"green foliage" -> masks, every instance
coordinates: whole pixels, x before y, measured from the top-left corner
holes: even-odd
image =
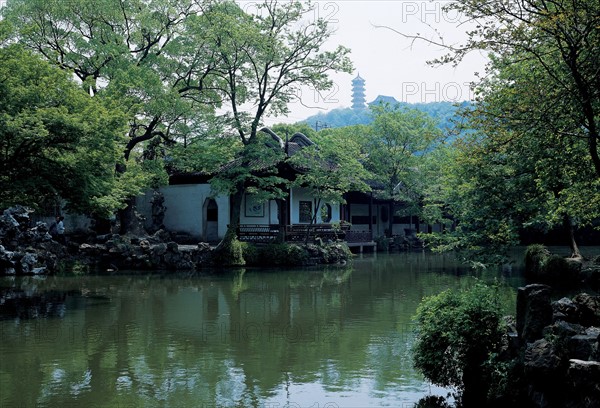
[[[216,265],[223,266],[243,266],[247,263],[244,258],[244,251],[245,243],[239,241],[235,233],[228,231],[224,239],[213,253],[213,261]]]
[[[128,115],[130,139],[124,149],[127,158],[136,146],[143,145],[155,138],[172,141],[189,131],[189,122],[199,123],[205,112],[213,111],[207,101],[213,101],[209,92],[199,93],[202,83],[195,68],[208,66],[209,53],[197,52],[197,46],[202,43],[191,24],[199,9],[192,9],[189,1],[137,0],[127,3],[109,0],[93,3],[81,0],[69,1],[28,1],[14,0],[6,7],[5,16],[18,29],[14,36],[29,48],[39,53],[51,63],[78,76],[85,90],[92,90],[96,97],[111,99]]]
[[[267,0],[256,5],[257,14],[246,16],[234,2],[214,3],[202,17],[209,41],[206,47],[218,60],[218,79],[214,86],[220,101],[230,111],[226,117],[230,136],[237,139],[244,146],[236,153],[236,160],[217,175],[212,182],[216,190],[232,194],[234,208],[229,228],[235,230],[239,224],[240,210],[244,193],[248,192],[263,198],[281,198],[285,191],[285,180],[277,176],[277,156],[284,153],[273,138],[267,142],[259,140],[265,138],[259,130],[265,115],[283,115],[289,112],[288,104],[295,98],[300,87],[309,86],[318,91],[329,90],[333,84],[327,75],[331,72],[350,72],[352,68],[347,48],[339,46],[332,51],[323,51],[322,46],[334,31],[323,18],[305,20],[306,15],[312,15],[314,6],[308,2],[294,1],[286,3]]]
[[[244,258],[245,264],[250,266],[259,265],[261,258],[261,252],[259,247],[252,243],[246,242],[241,242],[241,246]]]
[[[536,244],[527,247],[525,254],[525,273],[530,278],[545,282],[560,282],[563,284],[573,284],[579,281],[577,278],[581,268],[581,263],[574,260],[570,260],[556,254],[551,254],[545,246]]]
[[[287,137],[291,138],[295,133],[301,133],[310,139],[315,141],[318,136],[316,131],[306,123],[299,122],[294,124],[276,124],[270,127],[271,130],[277,134],[283,139]]]
[[[263,249],[262,253],[265,258],[270,260],[273,265],[286,265],[290,266],[297,265],[301,265],[305,263],[308,257],[305,249],[296,244],[291,244],[282,243],[278,244],[270,244]]]
[[[351,191],[368,191],[369,188],[365,181],[370,175],[364,168],[361,162],[362,156],[359,144],[340,137],[335,133],[323,134],[316,138],[316,145],[305,147],[290,158],[289,162],[300,171],[291,186],[306,188],[317,201],[316,208],[320,208],[321,204],[328,203],[344,203],[344,193]],[[312,220],[315,221],[319,211],[314,211]]]
[[[290,243],[273,243],[258,246],[250,243],[242,243],[243,252],[246,265],[253,266],[299,266],[306,265],[310,258],[318,259],[318,263],[329,264],[336,264],[346,262],[353,257],[347,245],[343,243],[336,243],[321,245],[310,244],[306,245],[302,245]]]
[[[50,63],[78,78],[85,93],[93,94],[93,101],[103,102],[108,112],[88,111],[89,118],[105,125],[103,129],[95,129],[96,154],[113,154],[114,150],[98,145],[99,141],[119,143],[117,151],[125,152],[116,166],[119,174],[112,183],[98,183],[115,191],[110,195],[88,191],[78,191],[84,197],[94,197],[94,205],[102,215],[111,209],[120,207],[143,186],[156,186],[166,181],[165,163],[169,171],[215,172],[236,157],[236,168],[229,168],[216,183],[220,191],[235,191],[240,198],[247,188],[277,196],[282,190],[281,181],[271,169],[277,161],[267,160],[257,147],[262,143],[257,133],[265,115],[285,114],[299,87],[307,85],[320,92],[332,87],[328,72],[352,70],[347,49],[340,46],[329,52],[320,48],[334,32],[323,18],[313,19],[314,5],[299,1],[281,3],[269,0],[256,5],[254,14],[247,13],[233,1],[160,0],[103,0],[93,3],[83,0],[65,1],[51,0],[13,0],[4,9],[0,36],[2,42],[17,41]],[[78,152],[73,156],[84,170],[92,173],[113,171],[116,157],[101,163]],[[34,126],[14,122],[15,127],[36,130]],[[119,132],[126,137],[118,140],[109,132]],[[262,163],[259,175],[250,164]],[[75,123],[57,123],[56,127],[77,126]],[[128,130],[121,127],[123,118],[129,124]],[[125,115],[113,115],[114,106]],[[32,67],[36,64],[24,62],[18,66]],[[13,200],[19,201],[23,198],[12,192]],[[75,186],[92,184],[86,181]],[[31,186],[41,185],[33,180]]]
[[[435,384],[447,387],[456,387],[459,391],[470,392],[475,387],[484,387],[484,396],[493,372],[486,363],[493,353],[498,352],[501,344],[503,329],[498,292],[498,287],[490,287],[477,282],[472,288],[459,291],[447,290],[439,294],[425,298],[419,306],[415,317],[417,325],[417,338],[414,348],[414,366]]]
[[[0,162],[0,204],[5,207],[19,203],[35,207],[45,200],[56,200],[57,196],[65,200],[71,210],[86,213],[107,214],[121,206],[120,195],[124,187],[138,194],[143,181],[132,176],[126,181],[115,174],[115,168],[120,158],[125,122],[121,112],[108,106],[101,99],[91,98],[64,72],[43,61],[18,45],[10,45],[0,49],[0,147],[2,158]]]
[[[451,406],[444,397],[430,395],[425,397],[421,398],[415,406],[415,408],[451,408]]]
[[[549,126],[560,139],[583,138],[596,175],[600,178],[600,161],[598,154],[600,95],[600,61],[597,57],[600,40],[600,5],[599,1],[563,2],[540,0],[528,2],[526,8],[497,1],[469,0],[459,2],[450,2],[444,7],[447,13],[462,15],[466,19],[476,19],[478,24],[476,29],[468,31],[466,43],[453,48],[449,54],[437,61],[458,63],[469,51],[482,50],[490,53],[503,63],[505,69],[513,65],[522,71],[516,79],[503,84],[500,89],[512,90],[514,109],[504,111],[502,116],[495,116],[499,124],[520,123],[528,125],[533,133],[546,133]],[[485,76],[494,80],[496,64],[492,64]],[[527,81],[528,87],[519,81],[524,75],[538,82]],[[522,95],[523,101],[518,103]]]
[[[242,269],[236,273],[233,280],[232,287],[232,293],[234,300],[238,300],[241,293],[248,289],[249,285],[244,281],[244,277],[246,270]]]
[[[449,2],[445,7],[449,13],[457,13],[480,22],[477,29],[467,32],[467,42],[436,62],[458,63],[469,51],[484,50],[490,54],[490,62],[476,89],[476,103],[462,114],[474,132],[463,134],[439,170],[437,180],[430,188],[425,201],[427,217],[454,221],[457,228],[427,239],[440,249],[462,249],[480,254],[488,245],[496,253],[517,242],[519,232],[525,228],[542,233],[558,227],[566,227],[565,236],[570,235],[573,255],[579,255],[570,228],[592,223],[599,215],[600,192],[599,188],[600,166],[597,144],[599,138],[600,98],[599,60],[595,57],[600,39],[597,28],[600,21],[599,2],[553,2],[544,0],[529,2],[527,8],[515,7],[496,1],[469,0],[461,2]]]
[[[374,118],[373,122],[368,128],[364,141],[364,151],[368,153],[368,159],[365,164],[368,170],[374,175],[376,180],[385,186],[382,192],[383,198],[399,200],[412,204],[413,209],[418,211],[424,181],[421,177],[420,168],[424,161],[424,157],[441,141],[442,134],[435,126],[435,122],[425,114],[416,110],[383,104],[371,106],[371,110]]]
[[[388,251],[390,246],[391,239],[387,237],[383,236],[376,236],[374,240],[376,243],[378,252],[379,251]]]
[[[550,253],[547,248],[543,245],[539,244],[534,244],[528,246],[525,253],[525,268],[526,272],[534,276],[539,274],[546,260],[550,255]]]
[[[258,247],[251,244],[247,244],[247,247],[244,251],[244,256],[248,265],[261,266],[297,266],[304,265],[308,258],[308,252],[301,246],[296,244],[280,243],[274,243]]]

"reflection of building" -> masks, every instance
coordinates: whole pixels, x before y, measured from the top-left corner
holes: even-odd
[[[358,74],[352,81],[352,109],[358,110],[365,109],[366,107],[365,81],[359,74]]]

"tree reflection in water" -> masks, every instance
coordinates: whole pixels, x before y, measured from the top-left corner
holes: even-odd
[[[413,340],[411,318],[421,298],[448,288],[473,284],[473,278],[448,257],[408,253],[365,257],[344,268],[277,270],[262,271],[249,269],[214,276],[166,275],[134,275],[49,278],[33,282],[30,278],[0,281],[0,285],[29,299],[35,314],[20,312],[38,319],[25,319],[15,313],[0,322],[0,406],[203,406],[264,406],[269,403],[293,403],[306,407],[331,403],[341,406],[401,405],[414,403],[431,389],[412,368],[410,349]],[[514,289],[508,284],[503,295],[510,307],[514,301]],[[488,279],[504,276],[499,270],[481,277]]]

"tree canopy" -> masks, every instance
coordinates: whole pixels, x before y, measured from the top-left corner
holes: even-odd
[[[47,200],[56,201],[59,197],[66,200],[71,210],[107,215],[121,205],[123,196],[135,192],[144,181],[139,172],[134,171],[126,178],[115,174],[115,165],[123,160],[120,150],[124,136],[125,120],[123,113],[98,99],[90,98],[69,75],[29,52],[18,44],[0,47],[0,155],[0,205],[4,207],[16,204],[24,204],[35,207]]]
[[[298,1],[284,3],[270,0],[257,4],[252,13],[245,12],[234,1],[200,0],[169,1],[157,0],[104,0],[100,2],[72,1],[13,0],[2,10],[5,21],[12,24],[11,38],[54,66],[75,77],[88,98],[119,110],[129,127],[119,129],[127,137],[118,139],[124,160],[112,161],[123,180],[137,179],[138,169],[164,177],[164,171],[216,171],[233,158],[239,167],[234,173],[223,171],[220,180],[235,180],[228,188],[242,194],[247,186],[256,185],[256,177],[243,170],[258,153],[258,132],[266,115],[284,115],[301,86],[309,86],[318,91],[328,90],[333,84],[327,75],[333,71],[350,71],[349,50],[341,46],[328,50],[322,46],[334,31],[323,18],[314,18],[311,4]],[[128,190],[133,194],[139,191],[138,182]],[[268,189],[267,178],[260,182]],[[148,182],[157,178],[145,177]]]
[[[429,238],[441,249],[467,249],[477,253],[490,246],[496,249],[518,242],[519,234],[526,228],[535,228],[541,233],[560,226],[564,228],[574,256],[579,254],[574,235],[575,227],[591,224],[598,216],[598,178],[600,174],[598,155],[598,120],[600,116],[599,36],[600,3],[534,0],[490,1],[470,0],[463,2],[450,2],[445,7],[446,12],[454,12],[475,23],[464,44],[456,46],[445,46],[442,39],[438,42],[449,50],[448,54],[431,63],[459,63],[467,53],[476,50],[489,52],[490,60],[485,73],[475,90],[476,100],[472,108],[464,110],[470,129],[455,145],[455,150],[443,153],[440,158],[444,163],[427,194],[425,211],[432,219],[443,220],[456,227]],[[415,40],[424,38],[407,35]]]

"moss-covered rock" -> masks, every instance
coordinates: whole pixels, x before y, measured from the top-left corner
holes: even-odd
[[[353,256],[348,247],[342,243],[335,243],[318,245],[314,244],[303,245],[291,243],[274,243],[262,246],[258,246],[248,243],[242,243],[243,255],[247,265],[256,266],[300,266],[312,264],[328,264],[345,263]]]
[[[540,282],[553,283],[560,283],[569,285],[573,285],[579,282],[579,275],[582,268],[581,260],[566,258],[556,254],[551,254],[545,246],[537,244],[528,246],[525,255],[525,274],[528,279]]]

